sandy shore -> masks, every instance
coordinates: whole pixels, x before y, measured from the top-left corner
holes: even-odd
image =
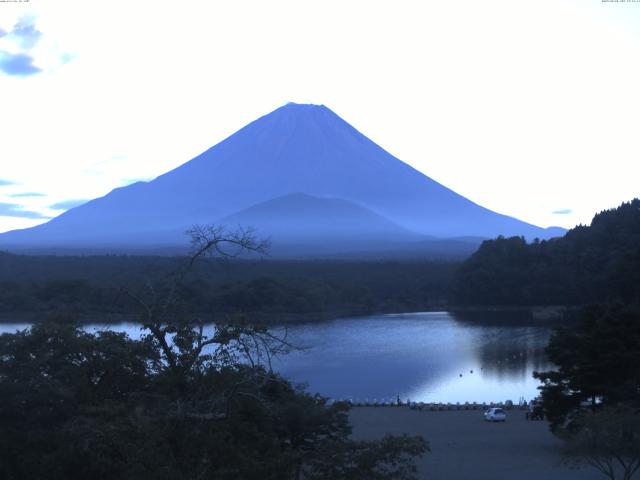
[[[421,478],[433,480],[501,480],[505,479],[530,480],[597,480],[603,478],[597,471],[587,466],[577,470],[562,464],[559,450],[561,443],[550,433],[546,422],[536,421],[526,421],[524,411],[518,410],[509,411],[506,423],[486,423],[480,410],[458,411],[423,411],[411,410],[407,407],[353,407],[350,413],[354,439],[377,439],[387,433],[396,434],[420,434],[430,442],[431,452],[418,461]]]

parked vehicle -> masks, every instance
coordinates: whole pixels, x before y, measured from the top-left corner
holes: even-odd
[[[491,408],[484,412],[484,416],[486,421],[501,422],[506,422],[506,412],[501,408]]]
[[[543,409],[541,404],[536,402],[532,401],[527,408],[525,416],[526,420],[544,420],[544,414]]]

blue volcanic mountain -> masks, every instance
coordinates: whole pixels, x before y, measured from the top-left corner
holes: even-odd
[[[392,156],[324,106],[288,104],[257,120],[185,164],[149,182],[141,182],[119,189],[67,212],[43,225],[0,235],[0,246],[9,247],[147,247],[185,244],[184,230],[194,224],[218,222],[256,226],[260,233],[272,236],[274,242],[291,244],[320,239],[325,246],[334,244],[334,251],[342,251],[340,243],[361,241],[363,249],[376,249],[388,244],[417,242],[431,238],[517,236],[546,238],[563,234],[563,229],[544,229],[486,209],[459,195]]]

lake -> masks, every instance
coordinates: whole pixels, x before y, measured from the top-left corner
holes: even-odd
[[[288,328],[288,340],[306,348],[275,360],[275,369],[294,382],[307,382],[310,391],[338,399],[389,401],[399,396],[404,400],[431,402],[484,402],[512,400],[517,403],[522,396],[527,401],[536,396],[538,383],[532,376],[533,371],[551,368],[543,352],[552,330],[547,326],[535,325],[520,318],[514,313],[485,312],[481,314],[437,312],[377,315],[298,325]],[[112,325],[89,324],[85,328],[90,331],[109,328],[126,332],[135,339],[140,335],[139,325],[131,323]],[[0,324],[0,332],[14,331],[29,324]]]

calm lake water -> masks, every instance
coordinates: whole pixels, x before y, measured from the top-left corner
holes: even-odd
[[[288,328],[288,339],[297,345],[308,348],[277,359],[273,367],[295,383],[306,382],[310,391],[338,399],[390,401],[398,395],[404,400],[431,402],[482,402],[511,400],[517,402],[522,397],[529,400],[537,395],[538,382],[532,378],[533,371],[551,368],[543,352],[551,332],[550,327],[529,325],[509,314],[485,313],[481,315],[430,312],[349,318]],[[90,324],[85,327],[90,331],[109,328],[126,332],[135,339],[140,335],[139,325],[131,323],[113,325]],[[11,332],[21,328],[27,328],[29,324],[0,324],[0,332]]]

